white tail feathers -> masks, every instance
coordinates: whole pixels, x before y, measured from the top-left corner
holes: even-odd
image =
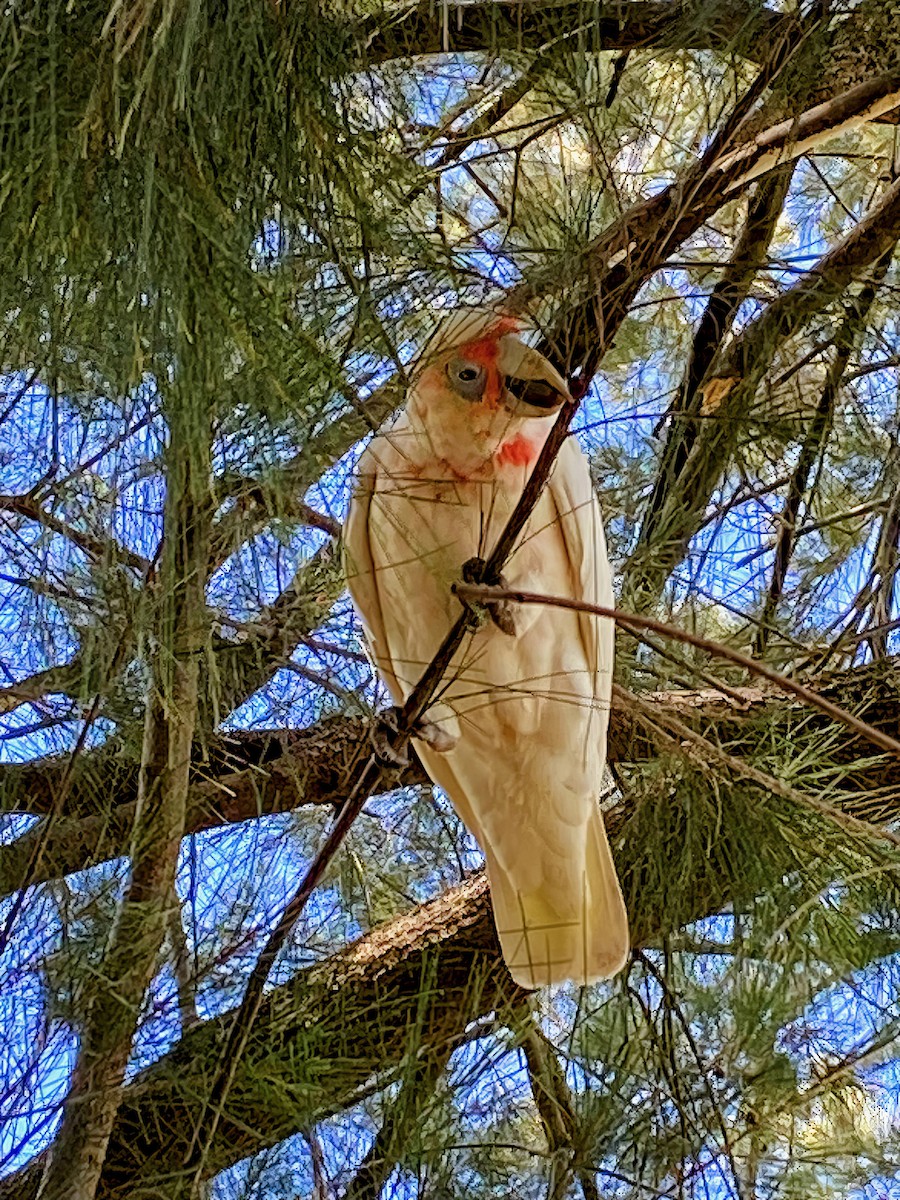
[[[535,891],[526,891],[514,884],[514,872],[520,883],[543,875],[537,863],[523,861],[523,854],[535,853],[535,837],[519,837],[515,863],[510,856],[512,872],[503,866],[496,851],[499,839],[485,836],[479,812],[460,776],[466,767],[470,775],[486,765],[485,755],[466,758],[460,748],[447,754],[435,753],[429,746],[418,741],[416,749],[430,777],[446,791],[461,818],[480,843],[486,857],[493,909],[503,956],[515,981],[527,989],[570,981],[580,985],[611,977],[623,967],[629,952],[628,918],[599,805],[594,805],[583,828],[584,854],[572,854],[572,870],[581,873],[581,879],[543,879]],[[481,791],[489,792],[489,777],[478,780]],[[515,785],[506,780],[503,788]]]
[[[608,978],[622,968],[629,951],[628,920],[599,808],[586,828],[586,854],[582,884],[565,890],[575,903],[565,911],[560,911],[560,889],[546,885],[536,892],[524,894],[517,890],[508,874],[491,853],[487,855],[494,915],[504,957],[514,981],[529,989],[571,980],[580,985]]]

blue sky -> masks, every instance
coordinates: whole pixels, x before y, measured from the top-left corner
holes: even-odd
[[[157,459],[166,437],[154,380],[146,378],[130,397],[96,401],[88,411],[35,385],[27,389],[0,425],[0,492],[19,495],[41,481],[55,460],[59,486],[54,512],[85,531],[109,532],[130,550],[151,558],[160,539],[164,486]],[[204,1018],[233,1003],[259,943],[251,938],[216,961],[224,943],[242,927],[260,935],[279,912],[289,888],[313,853],[324,816],[305,814],[201,834],[183,848],[178,887],[191,916],[190,950],[206,971],[197,1002]],[[62,1019],[48,1020],[40,959],[62,946],[64,900],[76,908],[96,879],[71,879],[65,889],[40,888],[29,894],[0,962],[5,1040],[0,1055],[0,1169],[8,1169],[48,1140],[74,1052],[74,1037]],[[680,378],[692,326],[700,316],[705,292],[689,269],[674,268],[655,277],[639,296],[631,335],[645,339],[639,360],[605,366],[578,416],[578,436],[589,454],[619,455],[618,462],[649,461],[655,449],[652,433]],[[84,555],[60,537],[4,515],[0,549],[0,663],[10,683],[73,657],[87,613],[77,605],[38,604],[26,581],[42,576],[86,578]],[[677,603],[691,593],[734,617],[755,604],[771,568],[771,543],[779,501],[741,503],[697,536],[672,588]],[[276,596],[325,540],[317,530],[264,531],[221,567],[209,584],[209,602],[235,621],[247,621]],[[407,855],[409,895],[423,900],[478,864],[479,853],[443,801],[447,835],[431,861],[416,839],[416,800],[404,793],[370,802],[360,844]],[[820,1033],[814,1052],[846,1053],[880,1027],[896,993],[896,963],[841,982],[823,992],[802,1019]],[[456,1053],[450,1074],[459,1084],[461,1117],[476,1137],[484,1115],[521,1102],[526,1082],[519,1055],[490,1034]],[[812,204],[813,172],[798,169],[778,246],[781,261],[765,276],[772,287],[788,286],[834,238],[835,213],[823,194]],[[0,717],[0,761],[22,761],[71,749],[82,728],[66,697],[50,697]],[[286,668],[226,721],[232,728],[302,727],[340,704],[332,694]],[[363,927],[330,881],[314,898],[278,978],[354,938]],[[151,1012],[135,1045],[132,1073],[163,1052],[178,1035],[176,986],[171,971],[164,969],[154,983]],[[809,623],[827,626],[856,593],[871,556],[871,538],[825,576]],[[362,1108],[325,1125],[320,1135],[327,1164],[336,1176],[362,1157],[373,1135],[372,1115]],[[366,666],[339,654],[300,647],[294,661],[375,702],[382,693]],[[893,367],[859,382],[856,399],[875,431],[896,424],[897,371]],[[423,123],[435,120],[461,96],[474,68],[459,62],[428,90],[416,94]],[[338,518],[344,516],[356,447],[307,494],[308,502]],[[891,1058],[865,1068],[872,1093],[895,1120],[900,1102],[900,1067]],[[310,1186],[309,1147],[297,1136],[272,1155],[271,1172],[290,1175],[295,1186]],[[487,231],[486,248],[466,250],[464,259],[503,286],[515,280],[517,268],[496,254],[500,237]],[[612,540],[621,557],[629,550],[635,528],[614,496],[628,472],[606,474]],[[547,1034],[564,1047],[576,1016],[572,996],[550,998],[544,1013]],[[345,597],[316,636],[337,646],[360,647]],[[347,364],[364,381],[360,391],[379,385],[392,369],[389,361],[361,354]],[[884,358],[899,349],[896,322],[886,321],[870,352]],[[220,1180],[215,1193],[224,1200],[247,1175],[243,1164]],[[470,212],[487,225],[494,215],[483,195],[475,195]],[[103,717],[92,725],[88,748],[108,737],[113,725]],[[461,167],[445,174],[448,195],[466,185],[467,174]],[[22,389],[23,379],[7,377],[0,387],[5,406]],[[123,880],[121,866],[101,869],[112,897]],[[727,1194],[718,1166],[710,1172],[709,1196]],[[713,954],[696,966],[701,979],[722,969]],[[269,226],[255,248],[260,256],[277,249]],[[751,299],[740,312],[739,323],[753,319],[760,301]],[[415,1196],[413,1180],[400,1176],[395,1194]],[[723,936],[722,919],[701,926],[705,936]],[[794,1051],[798,1065],[809,1070],[809,1046]],[[875,1200],[884,1184],[874,1179],[864,1200]],[[832,186],[841,184],[840,163],[829,167]],[[6,837],[23,829],[22,819],[5,825]],[[818,535],[810,535],[803,552],[814,555]],[[740,482],[734,476],[720,489],[723,498]],[[486,144],[474,143],[465,155],[479,156]],[[0,928],[11,911],[8,901],[0,910]],[[683,255],[705,252],[701,239]],[[868,484],[861,465],[859,488]]]

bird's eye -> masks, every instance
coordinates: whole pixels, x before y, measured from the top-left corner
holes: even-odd
[[[481,365],[462,359],[451,359],[447,366],[446,370],[449,382],[455,391],[466,399],[475,400],[480,399],[484,389],[485,377],[485,370]]]

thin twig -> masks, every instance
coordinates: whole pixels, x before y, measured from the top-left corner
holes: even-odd
[[[864,721],[807,687],[737,650],[662,621],[613,608],[567,598],[488,585],[455,583],[452,590],[462,600],[482,603],[499,600],[522,604],[536,604],[588,613],[611,619],[628,633],[636,629],[646,629],[678,640],[706,652],[732,661],[820,711],[894,756],[900,758],[900,741]]]

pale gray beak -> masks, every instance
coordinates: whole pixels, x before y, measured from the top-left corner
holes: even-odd
[[[558,411],[564,403],[571,401],[571,396],[564,380],[545,357],[520,340],[515,334],[508,334],[499,339],[498,369],[505,382],[504,404],[511,414],[518,417],[545,417]]]

